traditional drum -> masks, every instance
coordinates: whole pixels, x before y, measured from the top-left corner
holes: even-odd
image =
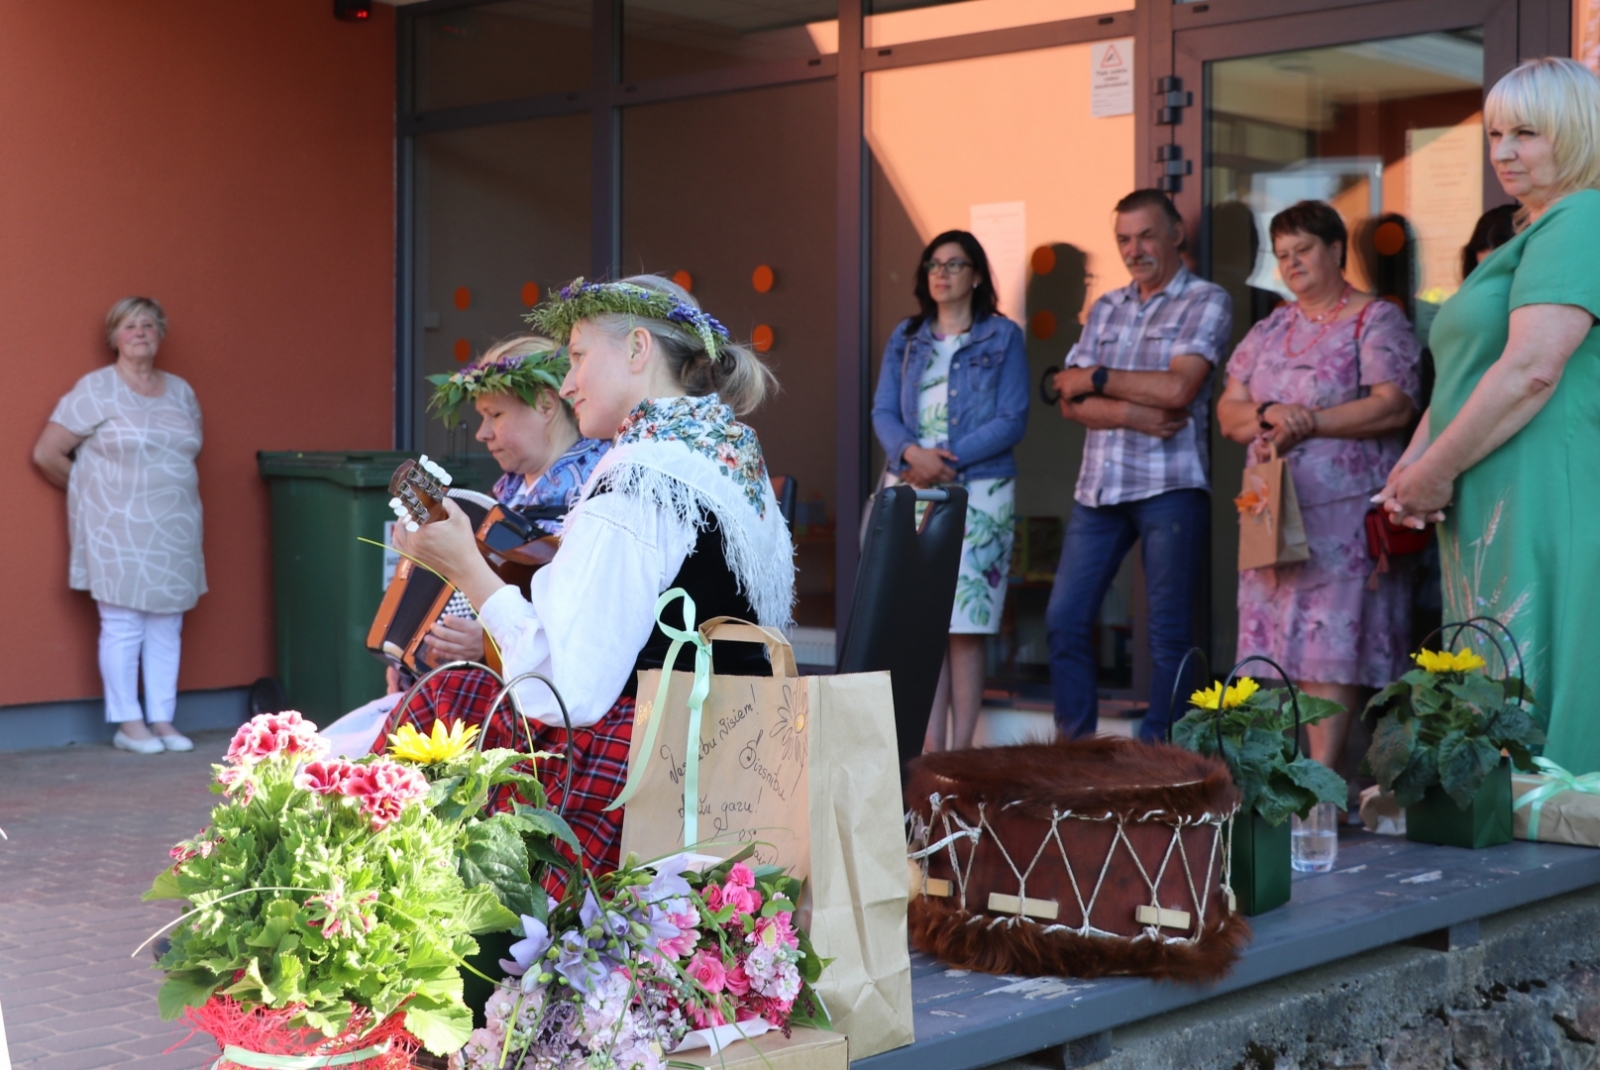
[[[909,922],[912,945],[954,967],[985,972],[1086,977],[1127,974],[1188,981],[1208,981],[1226,974],[1251,935],[1247,922],[1233,910],[1226,842],[1241,798],[1222,762],[1171,746],[1097,738],[923,755],[913,762],[906,792],[913,867]]]

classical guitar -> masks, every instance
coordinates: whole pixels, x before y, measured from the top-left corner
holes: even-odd
[[[414,532],[423,524],[446,518],[443,501],[448,496],[463,510],[474,529],[479,549],[498,577],[526,592],[534,570],[550,561],[559,547],[559,537],[547,534],[537,522],[560,519],[565,508],[511,509],[485,494],[451,486],[452,478],[443,468],[423,455],[418,460],[401,462],[390,482],[390,504],[399,522]],[[427,643],[432,626],[442,616],[472,616],[471,604],[434,573],[403,557],[379,607],[367,637],[368,650],[419,675],[444,661]],[[492,645],[486,652],[486,664],[500,670]]]

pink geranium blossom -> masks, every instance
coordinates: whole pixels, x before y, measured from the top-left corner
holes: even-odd
[[[253,765],[281,755],[303,759],[321,758],[330,748],[330,741],[317,733],[315,724],[306,720],[296,710],[256,715],[237,730],[226,755],[226,761],[231,764]]]
[[[348,779],[359,768],[343,758],[308,762],[293,778],[295,787],[321,795],[341,794]]]
[[[400,817],[406,805],[419,801],[427,796],[429,789],[427,780],[417,771],[390,761],[381,759],[366,765],[356,766],[345,778],[341,789],[343,793],[359,798],[363,812],[369,816],[375,829],[380,830]]]

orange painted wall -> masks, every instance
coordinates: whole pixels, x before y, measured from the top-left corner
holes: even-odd
[[[65,4],[5,0],[0,7],[0,362],[0,479],[5,505],[0,527],[0,705],[98,696],[95,611],[88,595],[66,590],[65,499],[30,466],[31,445],[59,396],[81,375],[106,363],[102,319],[112,301],[131,292],[156,296],[167,308],[171,326],[157,364],[192,383],[204,411],[206,440],[199,462],[210,592],[186,618],[181,690],[241,685],[271,671],[273,659],[267,493],[255,470],[257,449],[372,449],[390,445],[392,421],[394,13],[380,4],[367,24],[335,21],[329,0],[77,0]]]

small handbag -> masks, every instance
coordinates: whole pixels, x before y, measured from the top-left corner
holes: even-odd
[[[1432,541],[1433,533],[1431,524],[1419,529],[1395,524],[1387,510],[1381,505],[1370,508],[1363,518],[1368,554],[1377,563],[1368,581],[1369,590],[1378,590],[1379,575],[1389,572],[1391,558],[1418,554],[1426,550]],[[1358,394],[1361,387],[1360,352],[1361,336],[1366,314],[1373,307],[1370,302],[1362,311],[1356,326],[1356,375]]]

